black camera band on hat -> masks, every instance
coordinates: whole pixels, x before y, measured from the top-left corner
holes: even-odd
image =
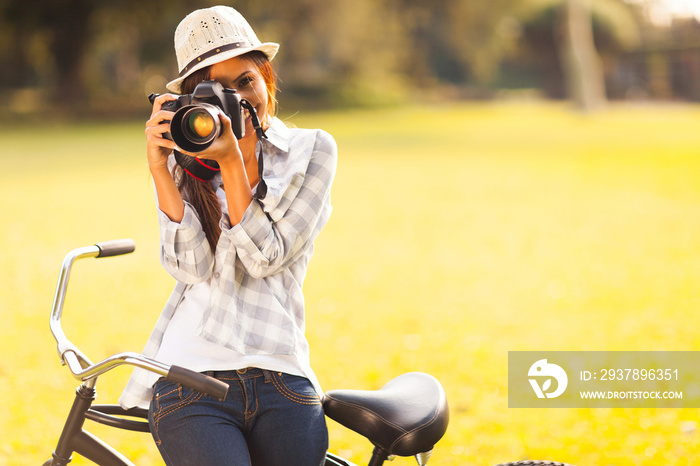
[[[179,76],[180,77],[184,76],[190,69],[202,61],[207,59],[220,53],[235,49],[239,49],[243,47],[252,47],[251,43],[247,41],[243,41],[241,42],[237,42],[217,47],[199,56],[191,61],[180,71]]]

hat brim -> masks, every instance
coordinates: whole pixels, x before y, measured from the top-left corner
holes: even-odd
[[[172,92],[179,94],[181,93],[181,84],[186,78],[194,72],[201,69],[250,52],[257,51],[263,52],[271,62],[279,50],[279,45],[278,43],[267,42],[254,47],[242,48],[226,51],[203,60],[199,63],[191,68],[188,72],[167,84],[166,88]]]

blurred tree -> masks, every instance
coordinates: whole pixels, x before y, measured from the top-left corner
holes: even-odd
[[[45,46],[50,53],[51,63],[38,63],[53,67],[55,76],[54,87],[56,91],[54,95],[60,102],[73,102],[81,99],[84,81],[84,75],[82,71],[83,60],[90,41],[89,19],[96,5],[93,0],[6,0],[2,5],[2,13],[11,28],[12,48],[10,55],[12,63],[20,72],[10,76],[10,85],[20,87],[36,84],[38,73],[33,73],[32,52],[38,46]],[[42,56],[39,60],[43,61],[46,57]],[[38,45],[37,41],[46,42]]]
[[[468,63],[472,78],[477,84],[484,85],[492,84],[498,75],[500,64],[505,55],[514,51],[521,32],[519,22],[513,14],[519,5],[521,0],[492,0],[488,2],[455,0],[450,2],[444,13],[447,15],[449,28],[449,42],[459,62]]]
[[[166,26],[170,49],[167,55],[174,62],[172,51],[172,36],[175,24],[190,10],[202,6],[204,1],[182,0],[154,0],[147,2],[136,0],[113,0],[109,2],[97,2],[93,0],[4,0],[0,5],[0,24],[5,26],[0,44],[0,55],[9,65],[0,76],[3,88],[18,89],[30,87],[42,87],[48,90],[51,102],[62,108],[82,107],[91,96],[109,93],[124,94],[133,93],[140,80],[141,54],[151,52],[153,56],[165,56],[160,44],[158,53],[148,48],[161,36]]]
[[[275,66],[281,78],[281,104],[304,105],[351,104],[370,105],[396,100],[406,87],[401,68],[408,60],[412,60],[412,52],[405,47],[406,38],[400,16],[391,0],[330,0],[322,3],[317,0],[302,0],[281,3],[270,0],[241,0],[235,5],[251,23],[261,40],[272,40],[281,43],[280,52],[275,60]]]
[[[551,97],[569,98],[584,111],[593,110],[600,107],[606,99],[606,74],[614,71],[616,57],[622,52],[636,47],[640,41],[639,25],[633,9],[620,0],[524,0],[519,16],[523,23],[523,39],[519,48],[520,60],[529,61],[537,70],[543,87]]]
[[[202,0],[152,0],[145,2],[138,0],[113,0],[101,6],[92,17],[94,36],[85,65],[88,72],[88,91],[94,98],[93,107],[106,112],[120,112],[122,108],[126,110],[147,106],[145,96],[152,92],[164,92],[166,83],[177,74],[177,66],[173,46],[173,34],[178,23],[186,14],[209,3]]]
[[[611,74],[620,53],[638,41],[637,25],[627,2],[651,2],[656,0],[438,0],[296,0],[288,3],[271,0],[237,0],[233,6],[246,16],[262,40],[279,42],[282,48],[274,64],[281,77],[281,102],[284,107],[348,104],[375,105],[423,97],[437,89],[440,97],[490,97],[502,85],[545,88],[550,97],[574,97],[583,108],[595,108],[605,95],[600,76]],[[115,0],[100,2],[93,0],[0,0],[0,59],[7,65],[0,69],[0,90],[31,88],[51,91],[43,101],[83,107],[85,97],[90,99],[91,110],[144,112],[144,93],[165,91],[165,85],[177,72],[172,40],[175,26],[190,11],[213,4],[207,0]],[[654,67],[658,90],[666,79],[661,66]],[[598,96],[589,101],[584,96]]]
[[[564,7],[564,31],[560,54],[568,89],[568,94],[576,106],[583,111],[588,112],[599,110],[606,102],[605,83],[601,60],[596,49],[593,36],[593,26],[590,0],[566,0]]]
[[[521,0],[494,0],[487,2],[468,0],[436,0],[429,2],[418,0],[395,0],[394,7],[400,14],[412,60],[407,64],[414,82],[423,86],[430,86],[438,82],[443,82],[487,88],[494,83],[497,76],[500,60],[516,45],[519,32],[519,23],[511,13]]]

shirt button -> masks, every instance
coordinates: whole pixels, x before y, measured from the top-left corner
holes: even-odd
[[[264,176],[268,177],[272,175],[272,172],[270,170],[266,170],[264,173]]]
[[[217,272],[214,274],[214,278],[217,279],[221,278],[220,277],[220,273],[218,272]]]

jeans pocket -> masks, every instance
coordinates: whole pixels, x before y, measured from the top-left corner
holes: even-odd
[[[320,405],[321,401],[319,396],[316,392],[311,382],[306,378],[278,372],[273,372],[271,378],[273,383],[279,393],[288,399],[299,404],[314,405]]]
[[[149,420],[152,433],[157,444],[160,444],[159,431],[160,423],[164,418],[176,413],[182,408],[202,398],[202,394],[190,389],[163,379],[157,382],[154,386],[153,396],[150,407]]]

